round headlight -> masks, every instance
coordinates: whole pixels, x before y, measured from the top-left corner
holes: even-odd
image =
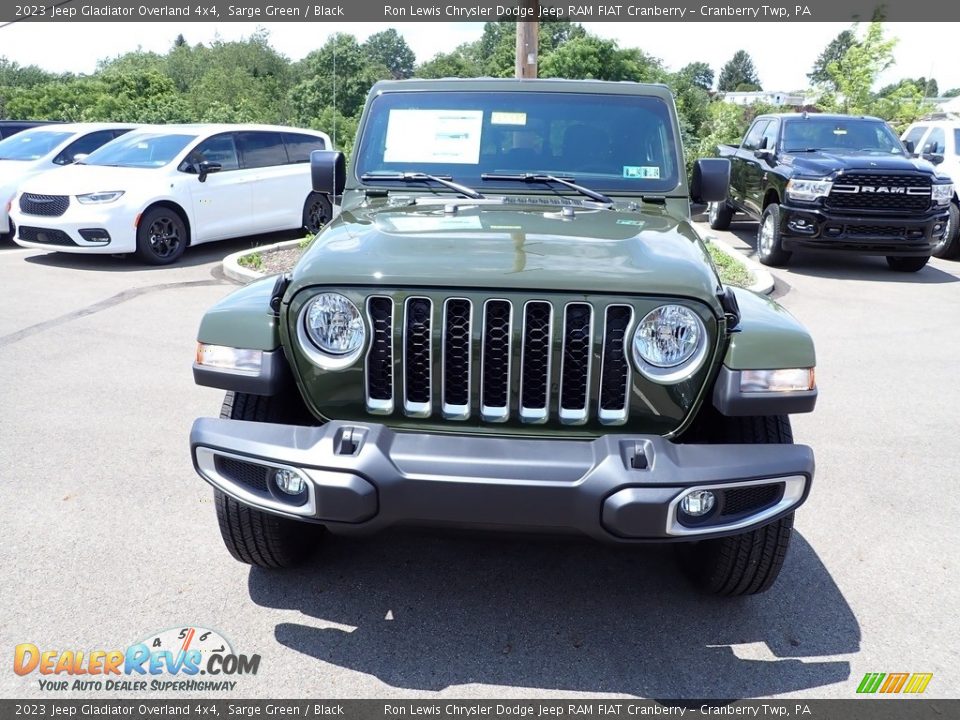
[[[699,366],[706,354],[705,328],[700,318],[688,308],[678,305],[663,305],[649,312],[640,322],[634,334],[632,346],[634,360],[640,372],[658,382],[678,382],[693,373]]]
[[[337,293],[323,293],[314,298],[307,307],[303,322],[309,339],[320,351],[335,356],[346,356],[357,352],[362,348],[365,338],[365,326],[359,310],[348,298]]]

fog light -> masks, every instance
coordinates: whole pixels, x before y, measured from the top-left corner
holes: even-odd
[[[306,480],[299,474],[293,470],[285,469],[277,469],[274,475],[274,482],[277,488],[284,493],[291,496],[297,496],[303,494],[306,489]]]
[[[692,517],[701,517],[707,514],[715,507],[716,497],[712,491],[704,490],[696,490],[689,493],[682,498],[679,505],[682,512]]]

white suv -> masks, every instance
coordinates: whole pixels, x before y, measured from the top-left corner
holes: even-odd
[[[948,176],[954,181],[955,192],[960,180],[960,119],[945,119],[941,120],[923,120],[912,123],[900,138],[911,152],[935,164],[939,174]],[[949,223],[943,238],[935,247],[932,254],[937,257],[948,258],[960,255],[960,201],[955,193],[953,201],[950,206]]]
[[[55,173],[41,175],[22,185],[10,212],[18,228],[15,240],[20,246],[83,253],[135,253],[151,264],[175,263],[188,245],[249,235],[305,227],[313,233],[329,220],[333,211],[326,197],[312,192],[309,160],[311,151],[331,148],[328,135],[317,131],[261,125],[172,125],[143,127],[98,150],[80,162]]]
[[[8,214],[8,205],[20,185],[29,178],[40,173],[68,165],[92,152],[135,127],[133,124],[79,123],[43,125],[23,130],[0,141],[0,237],[6,239],[12,235]]]

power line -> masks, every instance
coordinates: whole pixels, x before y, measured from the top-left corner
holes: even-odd
[[[33,16],[22,16],[24,17],[17,18],[11,21],[0,23],[0,29],[2,29],[22,21],[27,21],[33,19]],[[50,8],[52,10],[74,2],[76,0],[61,0],[61,1],[53,4]]]

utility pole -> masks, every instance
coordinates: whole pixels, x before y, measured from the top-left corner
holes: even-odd
[[[535,20],[517,21],[516,28],[516,45],[515,78],[536,78],[538,74],[538,46],[539,22]],[[526,13],[526,17],[539,17],[539,0],[523,0],[522,5]]]

